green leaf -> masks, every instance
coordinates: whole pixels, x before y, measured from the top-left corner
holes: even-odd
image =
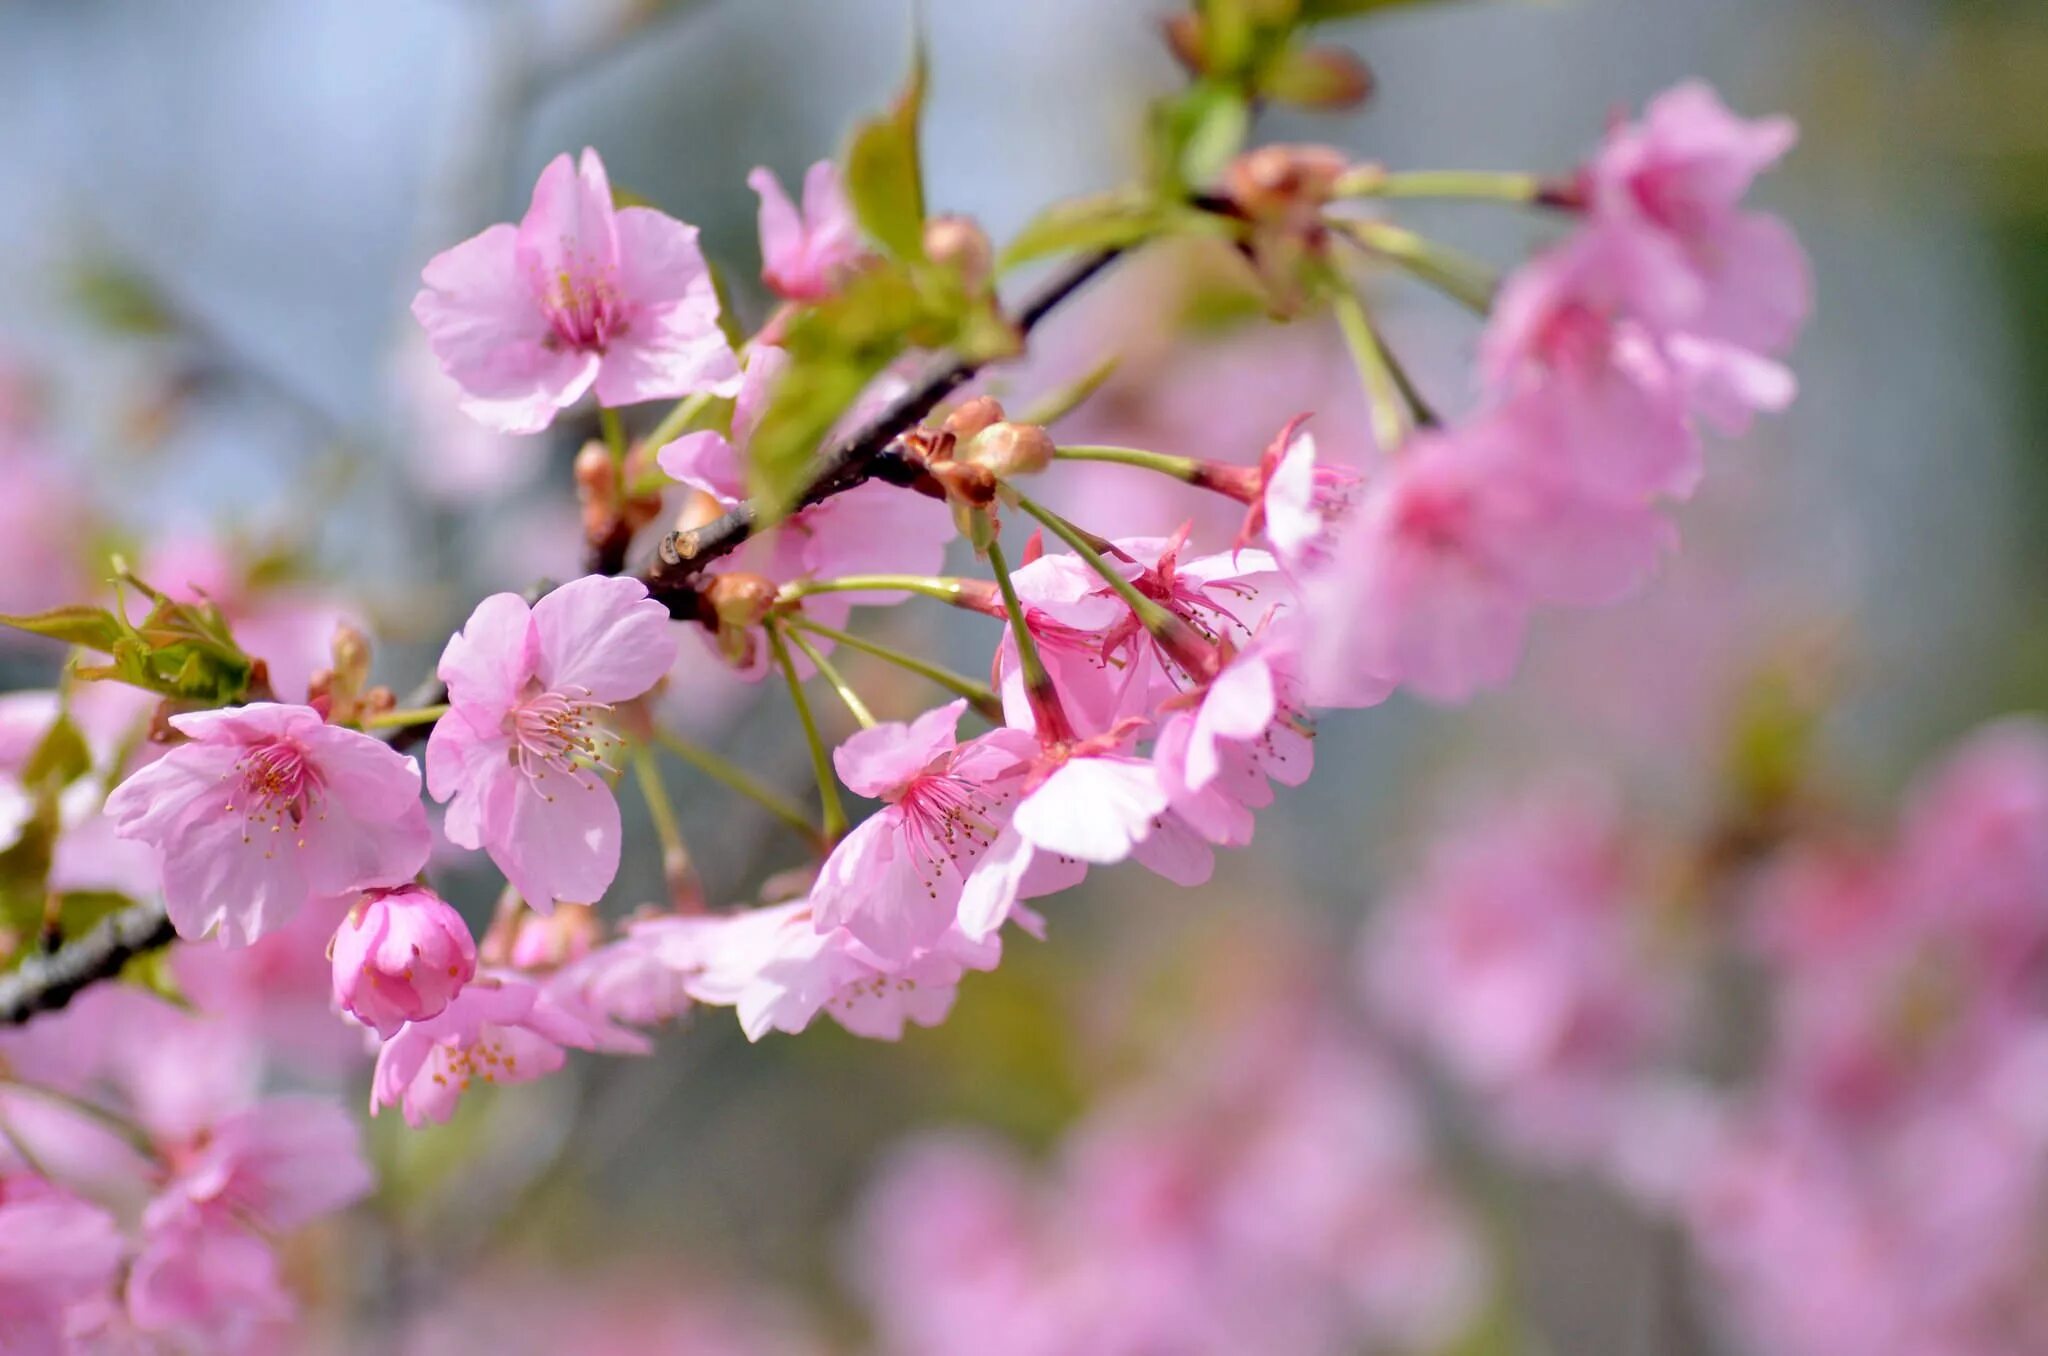
[[[926,56],[921,41],[914,47],[911,74],[887,112],[858,126],[847,151],[846,186],[854,213],[864,230],[898,260],[918,260],[923,258],[922,240],[925,211],[919,135],[919,127],[927,82]]]
[[[92,755],[81,732],[67,715],[59,715],[20,770],[20,781],[36,793],[54,793],[69,785],[92,769]]]
[[[1151,113],[1152,177],[1160,199],[1173,200],[1183,198],[1191,187],[1208,185],[1243,147],[1251,119],[1249,96],[1236,80],[1203,79],[1189,86],[1182,94],[1155,104]]]
[[[1118,192],[1057,202],[1024,226],[1003,252],[1002,264],[1005,268],[1053,254],[1130,246],[1160,232],[1167,217],[1160,205],[1149,198]]]
[[[1282,53],[1262,70],[1257,85],[1262,96],[1273,101],[1314,109],[1339,109],[1352,107],[1364,100],[1372,88],[1372,76],[1362,61],[1343,49],[1332,47],[1295,47]]]
[[[1407,7],[1417,4],[1421,0],[1299,0],[1299,19],[1303,24],[1313,24],[1358,17],[1386,10]]]
[[[37,614],[19,615],[0,614],[0,624],[17,630],[58,640],[64,643],[109,652],[117,640],[129,633],[127,626],[108,609],[83,605],[61,607]]]

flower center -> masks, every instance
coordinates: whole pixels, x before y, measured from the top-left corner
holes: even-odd
[[[592,701],[586,688],[536,692],[519,703],[505,716],[504,731],[510,738],[509,760],[545,792],[545,781],[551,774],[594,786],[583,774],[586,767],[610,768],[604,756],[613,738],[596,719],[597,714],[612,709],[608,704]]]
[[[562,268],[547,281],[542,297],[542,306],[551,327],[551,342],[565,348],[602,353],[610,342],[627,329],[625,307],[609,274],[597,269]]]
[[[310,817],[325,817],[318,807],[324,783],[318,769],[298,744],[281,739],[249,747],[226,778],[240,781],[240,797],[232,794],[224,810],[245,816],[244,843],[252,841],[253,830],[266,826],[271,834],[283,833],[288,822],[296,834]],[[301,836],[296,845],[305,846]]]
[[[928,891],[936,898],[937,878],[951,869],[961,881],[997,835],[996,812],[1013,794],[1008,787],[994,791],[964,778],[942,773],[915,777],[896,802],[901,811],[905,842]]]

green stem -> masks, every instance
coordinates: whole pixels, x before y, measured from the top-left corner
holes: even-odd
[[[824,579],[798,580],[783,586],[778,594],[778,601],[795,601],[811,595],[835,592],[910,592],[954,603],[960,602],[966,594],[966,581],[949,577],[885,574],[863,574]]]
[[[1058,740],[1070,739],[1072,731],[1048,672],[1045,668],[1029,628],[1025,609],[1017,593],[999,540],[988,542],[987,554],[1001,594],[1018,653],[1023,682],[1042,736]]]
[[[834,843],[844,834],[848,826],[847,818],[839,796],[836,778],[828,752],[820,735],[813,711],[797,674],[780,626],[771,620],[765,628],[774,657],[783,674],[806,739],[820,796],[822,819],[821,836],[828,843]]]
[[[1054,533],[1104,580],[1132,610],[1140,622],[1151,632],[1174,625],[1178,620],[1156,601],[1147,597],[1107,561],[1079,529],[1059,515],[1045,508],[1019,492],[1015,497],[1018,506]],[[1005,584],[1006,599],[1008,595],[1007,582],[999,575],[999,583]]]
[[[800,808],[738,766],[715,752],[692,743],[665,729],[656,728],[652,737],[660,747],[731,790],[754,801],[806,839],[816,840],[818,831]]]
[[[792,628],[787,631],[787,639],[799,649],[834,690],[862,729],[871,729],[877,724],[873,714],[843,675],[801,631]]]
[[[1391,452],[1402,443],[1407,431],[1399,380],[1358,296],[1339,278],[1332,300],[1333,310],[1358,370],[1368,398],[1371,427],[1377,447],[1382,453]]]
[[[1199,474],[1199,464],[1195,459],[1128,447],[1096,445],[1063,445],[1056,448],[1055,457],[1064,460],[1101,462],[1128,465],[1161,473],[1183,481],[1193,482]]]
[[[1403,199],[1470,199],[1533,204],[1541,194],[1542,182],[1538,176],[1524,173],[1461,171],[1416,171],[1388,173],[1371,167],[1355,171],[1339,180],[1334,191],[1337,197]]]
[[[360,722],[364,730],[394,728],[434,723],[447,714],[450,708],[447,704],[414,708],[400,709],[366,714]]]
[[[1484,262],[1407,229],[1384,222],[1343,218],[1328,218],[1330,224],[1362,250],[1396,264],[1483,317],[1491,311],[1498,285],[1493,272]]]
[[[883,643],[837,628],[825,625],[798,614],[786,619],[785,624],[794,631],[801,630],[870,655],[922,677],[966,699],[977,713],[999,725],[1003,718],[1000,699],[991,687]]]
[[[1015,422],[1045,426],[1053,424],[1080,406],[1105,384],[1114,373],[1121,360],[1112,355],[1077,380],[1048,394],[1017,417]]]
[[[717,397],[708,392],[698,392],[677,402],[643,440],[646,446],[656,452],[686,432],[691,431],[692,426]]]
[[[635,748],[631,755],[635,777],[663,852],[665,870],[687,870],[690,857],[673,806],[661,777],[657,761],[644,745]]]

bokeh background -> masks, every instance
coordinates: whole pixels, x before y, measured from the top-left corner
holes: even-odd
[[[1263,819],[1259,842],[1192,893],[1125,869],[1056,904],[1049,943],[1014,946],[999,973],[970,977],[950,1023],[882,1046],[824,1027],[751,1045],[715,1010],[666,1035],[652,1060],[575,1063],[567,1076],[479,1101],[445,1130],[373,1127],[384,1190],[347,1225],[356,1261],[319,1281],[338,1341],[377,1350],[471,1292],[446,1351],[536,1339],[504,1292],[547,1285],[636,1298],[758,1291],[797,1328],[851,1342],[865,1329],[852,1222],[865,1183],[904,1133],[965,1125],[1042,1153],[1099,1098],[1201,1059],[1273,1002],[1354,1003],[1351,952],[1383,886],[1416,865],[1426,829],[1457,798],[1563,764],[1617,775],[1678,822],[1697,813],[1757,675],[1796,669],[1821,716],[1817,758],[1846,797],[1882,807],[1930,751],[1990,714],[2040,705],[2048,666],[2048,10],[2026,0],[1473,0],[1405,8],[1333,31],[1376,71],[1375,99],[1340,117],[1274,113],[1261,130],[1405,167],[1567,169],[1617,112],[1686,76],[1709,78],[1738,110],[1795,115],[1803,140],[1762,197],[1795,224],[1816,264],[1818,311],[1795,356],[1800,402],[1719,457],[1708,491],[1683,514],[1687,553],[1643,599],[1602,614],[1545,620],[1517,686],[1452,713],[1401,700],[1324,727],[1316,780]],[[376,626],[379,677],[409,687],[478,595],[574,571],[578,547],[566,465],[587,425],[512,445],[467,428],[429,376],[407,307],[423,261],[453,240],[519,213],[538,169],[559,151],[598,146],[619,185],[696,224],[750,319],[762,315],[747,169],[766,164],[791,181],[901,78],[914,19],[901,0],[328,0],[94,4],[17,0],[0,10],[0,349],[28,385],[60,467],[132,548],[199,536],[345,590]],[[1144,103],[1176,82],[1149,0],[928,0],[927,182],[935,206],[974,214],[1001,240],[1051,197],[1115,185],[1137,171]],[[1045,371],[1077,372],[1121,345],[1141,353],[1078,418],[1091,437],[1249,461],[1284,418],[1311,407],[1327,440],[1357,429],[1363,412],[1343,350],[1317,328],[1183,331],[1189,284],[1174,260],[1112,283],[1044,330]],[[1679,1351],[1661,1314],[1676,1286],[1657,1228],[1612,1192],[1566,1175],[1475,1166],[1457,1105],[1424,1087],[1447,1172],[1474,1203],[1518,1317],[1490,1324],[1469,1349],[1614,1354]],[[679,675],[667,703],[675,719],[800,792],[806,767],[771,691],[761,701],[705,663]],[[715,898],[784,863],[769,829],[707,782],[676,772],[683,820]],[[1443,302],[1389,282],[1387,326],[1441,404],[1465,398],[1475,327]],[[1412,219],[1505,263],[1555,232],[1529,217],[1448,204]],[[1059,492],[1093,526],[1161,527],[1144,485],[1106,468]],[[903,609],[880,624],[974,671],[986,663],[987,628]],[[613,904],[655,898],[658,873],[630,852]],[[11,686],[47,675],[46,654],[9,655]],[[9,609],[38,581],[0,578]],[[36,530],[0,505],[0,536]],[[17,464],[0,496],[30,499]]]

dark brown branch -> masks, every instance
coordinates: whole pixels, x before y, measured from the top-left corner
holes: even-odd
[[[176,935],[160,902],[132,905],[48,954],[32,956],[0,980],[0,1026],[19,1025],[40,1012],[59,1010],[86,986],[116,976],[131,958],[169,944]],[[821,458],[799,504],[814,504],[874,478],[918,488],[924,470],[896,452],[896,441],[981,370],[982,363],[954,357],[940,362],[918,385]],[[738,548],[753,534],[756,519],[749,505],[743,504],[723,517],[692,532],[668,534],[642,579],[676,618],[695,619],[698,595],[694,581],[705,565]],[[1047,282],[1019,309],[1014,321],[1026,335],[1047,315],[1116,259],[1119,250],[1108,250],[1085,257]],[[407,698],[407,707],[435,706],[447,700],[445,686],[430,678]],[[385,737],[401,749],[425,737],[432,726],[426,724],[396,728]],[[623,566],[623,543],[602,562],[613,571]],[[548,585],[527,591],[534,602]]]
[[[82,989],[119,973],[130,959],[168,944],[176,935],[161,903],[135,904],[110,916],[79,937],[46,954],[29,954],[15,970],[0,979],[0,1025],[19,1025],[38,1013],[62,1008]]]
[[[898,438],[921,421],[945,399],[977,374],[983,363],[951,357],[940,361],[915,387],[819,459],[805,491],[797,499],[798,507],[813,504],[877,477],[892,479],[890,450]],[[737,549],[754,534],[757,518],[751,504],[742,504],[715,521],[693,530],[667,534],[658,545],[655,561],[640,575],[653,597],[667,605],[674,616],[689,620],[697,615],[696,578],[709,563]],[[1018,310],[1014,320],[1020,332],[1028,334],[1043,318],[1108,266],[1121,251],[1107,250],[1087,256],[1047,282]]]

